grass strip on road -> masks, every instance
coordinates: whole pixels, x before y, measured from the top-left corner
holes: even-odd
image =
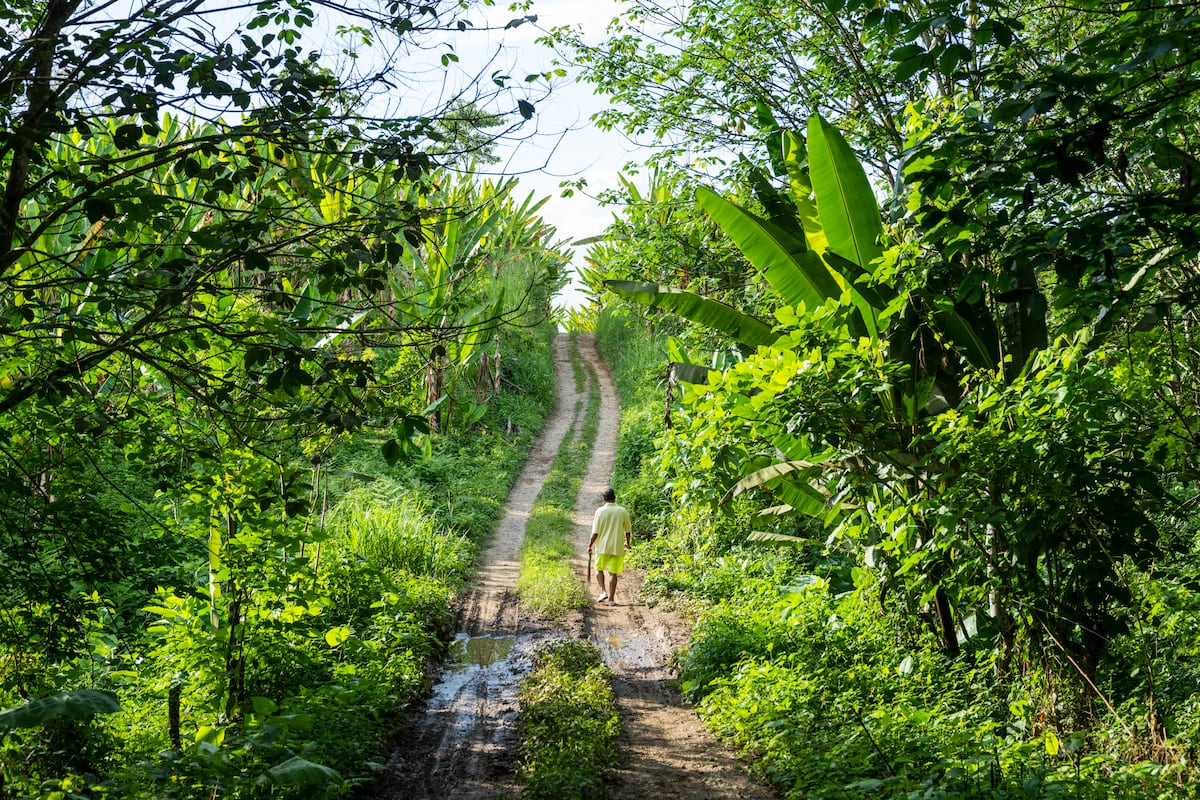
[[[573,556],[574,508],[583,476],[588,464],[599,426],[599,387],[594,375],[589,383],[576,343],[572,339],[571,358],[577,390],[589,385],[583,423],[574,437],[565,440],[552,465],[526,526],[517,586],[517,592],[523,608],[544,618],[558,618],[571,609],[584,607],[588,601],[585,589],[575,577],[572,566]]]
[[[620,728],[611,672],[601,662],[598,647],[577,639],[560,639],[548,642],[536,653],[534,669],[520,682],[519,693],[523,729],[522,762],[517,773],[524,783],[522,800],[580,800],[602,796],[602,775],[616,763],[616,743]]]

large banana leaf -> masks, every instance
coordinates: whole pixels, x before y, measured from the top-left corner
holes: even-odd
[[[732,487],[728,491],[721,501],[723,504],[750,489],[756,488],[776,479],[799,472],[807,472],[822,465],[806,460],[794,460],[792,461],[774,463],[753,472],[743,477]]]
[[[828,510],[827,505],[828,499],[826,494],[818,488],[800,480],[792,479],[820,468],[821,464],[808,461],[798,460],[772,464],[749,474],[740,479],[726,494],[721,502],[726,502],[748,490],[769,484],[773,493],[788,506],[790,512],[818,518],[823,517]]]
[[[790,181],[790,188],[793,202],[797,208],[799,220],[804,230],[809,249],[818,253],[825,253],[828,248],[828,241],[821,224],[813,194],[811,179],[808,173],[807,148],[802,138],[788,130],[784,135],[784,161]]]
[[[102,690],[83,689],[70,691],[52,696],[28,700],[20,705],[0,711],[0,733],[21,729],[38,727],[59,717],[79,720],[90,719],[93,715],[120,712],[121,707],[114,693]]]
[[[940,331],[951,345],[971,366],[981,369],[993,369],[1000,363],[1000,347],[999,332],[988,313],[977,313],[977,309],[962,303],[955,303],[950,297],[933,298],[933,316]]]
[[[786,231],[802,242],[805,240],[805,232],[799,217],[799,211],[792,198],[790,192],[783,192],[775,187],[768,176],[751,163],[748,159],[742,156],[741,161],[752,189],[767,213],[770,222]]]
[[[606,280],[605,286],[620,296],[646,306],[663,309],[680,315],[696,323],[729,335],[737,341],[752,347],[773,344],[778,338],[778,334],[773,331],[770,325],[727,304],[685,291],[652,283],[620,280]]]
[[[817,114],[810,119],[808,131],[808,150],[809,172],[816,199],[821,225],[832,251],[866,269],[882,252],[880,241],[883,230],[877,201],[861,164],[841,134]]]
[[[758,269],[786,302],[791,305],[803,304],[810,309],[815,309],[830,300],[840,299],[845,290],[845,283],[833,274],[819,256],[807,248],[804,241],[776,225],[753,214],[737,204],[705,188],[696,191],[697,203],[721,227],[747,259]]]
[[[673,362],[670,365],[671,374],[677,382],[701,385],[706,385],[709,381],[709,372],[713,370],[706,366],[683,362]]]

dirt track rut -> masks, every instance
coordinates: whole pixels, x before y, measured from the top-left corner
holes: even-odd
[[[577,393],[569,361],[569,339],[560,335],[555,344],[557,391],[555,408],[508,499],[506,513],[482,562],[477,586],[458,603],[459,659],[444,670],[432,695],[404,728],[396,742],[379,789],[371,796],[388,800],[477,800],[518,797],[516,683],[530,668],[530,653],[537,643],[549,637],[578,636],[594,641],[613,672],[622,724],[619,765],[604,788],[609,800],[644,798],[655,800],[741,798],[765,800],[774,796],[748,778],[740,764],[707,733],[671,685],[670,657],[687,642],[687,623],[680,615],[643,605],[638,598],[641,581],[639,573],[629,569],[619,582],[617,606],[594,606],[552,623],[522,616],[515,592],[519,550],[525,524],[551,465],[565,437],[582,423],[586,393]],[[613,472],[620,409],[609,371],[596,352],[591,337],[579,337],[579,349],[599,383],[601,402],[599,430],[575,510],[575,569],[581,581],[586,580],[586,547],[592,515]]]

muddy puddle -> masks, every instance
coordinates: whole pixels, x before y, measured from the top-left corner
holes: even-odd
[[[508,780],[514,767],[514,754],[519,744],[517,685],[522,675],[529,670],[529,652],[536,637],[529,635],[471,635],[460,632],[451,644],[450,653],[426,702],[419,723],[393,755],[389,768],[391,786],[381,794],[390,800],[471,800],[496,796],[491,787],[494,782]]]
[[[660,655],[644,637],[632,635],[628,629],[612,630],[601,629],[594,630],[591,639],[600,648],[602,660],[607,664],[638,664],[651,661]]]
[[[456,634],[455,642],[451,645],[451,670],[468,670],[472,667],[486,667],[508,658],[517,640],[517,636],[474,636],[464,633]]]
[[[526,668],[516,663],[517,657],[526,651],[528,643],[518,641],[531,638],[508,635],[471,635],[459,632],[451,645],[449,658],[427,702],[431,710],[449,712],[465,725],[472,725],[471,716],[475,713],[474,700],[489,695],[510,694],[509,682]]]

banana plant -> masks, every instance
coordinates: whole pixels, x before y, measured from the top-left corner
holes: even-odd
[[[441,406],[467,402],[466,393],[455,394],[455,385],[468,374],[478,375],[474,395],[482,400],[482,382],[498,383],[498,329],[505,320],[514,320],[528,309],[521,308],[529,287],[517,287],[510,299],[505,284],[509,272],[519,260],[530,283],[553,282],[566,258],[551,241],[555,231],[538,216],[545,200],[535,201],[532,194],[519,203],[513,199],[516,179],[478,184],[468,179],[427,192],[414,186],[409,200],[421,213],[422,225],[405,244],[403,255],[388,277],[395,316],[421,322],[428,335],[424,376],[425,400],[435,429],[441,418]],[[481,417],[485,407],[479,401],[467,403],[466,422],[471,423]]]
[[[696,191],[697,202],[769,283],[784,306],[812,313],[825,308],[848,337],[873,340],[880,363],[904,364],[903,379],[885,381],[887,389],[878,393],[879,401],[899,425],[912,424],[932,399],[956,394],[938,385],[955,381],[956,375],[936,375],[931,365],[921,364],[921,353],[941,343],[953,348],[963,362],[978,368],[994,369],[1000,360],[998,331],[989,319],[947,299],[874,280],[872,267],[883,254],[883,225],[877,202],[863,167],[839,132],[818,115],[809,121],[806,140],[790,132],[780,132],[774,145],[776,161],[787,173],[789,189],[780,192],[763,176],[751,171],[754,187],[767,214],[761,216],[707,188]],[[643,305],[670,311],[752,347],[774,344],[780,334],[763,320],[718,301],[656,284],[609,280],[605,285],[618,295]],[[779,496],[788,499],[786,510],[822,517],[829,513],[827,493],[813,482],[828,464],[801,462],[768,465],[744,477],[730,494],[769,483]]]

